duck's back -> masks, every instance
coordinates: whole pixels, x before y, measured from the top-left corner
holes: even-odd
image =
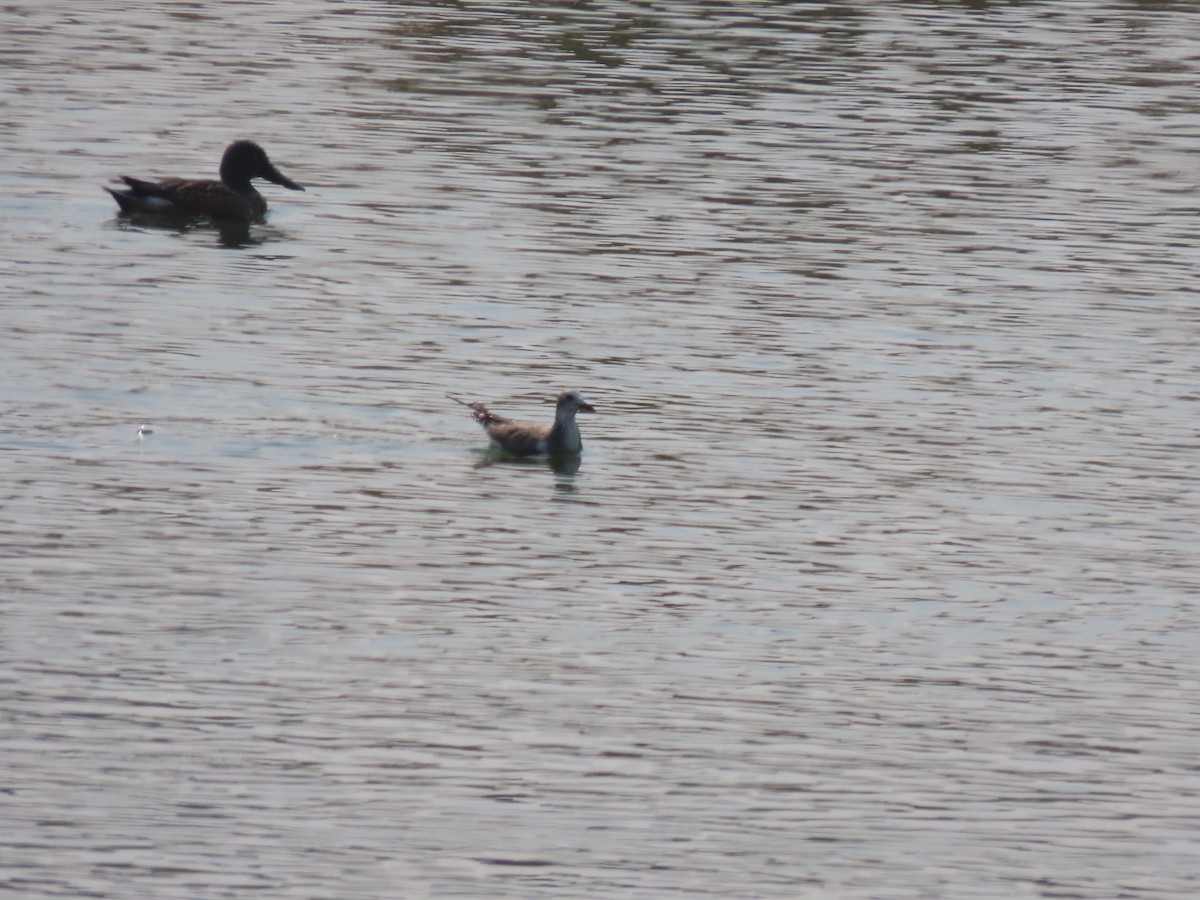
[[[137,196],[149,201],[160,199],[170,205],[170,210],[181,214],[202,215],[217,219],[230,219],[245,220],[263,215],[266,210],[265,200],[252,186],[243,191],[236,191],[221,181],[213,180],[170,178],[153,183],[125,177],[126,182]]]

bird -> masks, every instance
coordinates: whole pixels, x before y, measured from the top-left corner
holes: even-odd
[[[220,180],[169,178],[154,182],[122,175],[126,189],[104,188],[114,197],[124,215],[142,214],[196,217],[247,222],[263,216],[267,209],[266,201],[250,183],[253,178],[262,178],[292,190],[304,191],[303,187],[279,172],[259,145],[250,140],[239,140],[229,145],[225,151],[220,166]]]
[[[493,445],[513,457],[576,454],[582,450],[581,436],[575,418],[577,412],[596,412],[577,390],[565,390],[557,396],[555,419],[553,425],[542,425],[515,421],[492,413],[481,403],[464,401],[451,395],[447,396],[472,410],[473,417],[484,429]]]

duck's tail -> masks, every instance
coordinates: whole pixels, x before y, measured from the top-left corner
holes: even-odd
[[[121,180],[126,184],[126,190],[119,190],[105,186],[105,190],[111,194],[118,204],[123,213],[164,213],[172,211],[173,204],[161,187],[156,184],[127,176],[122,176]]]

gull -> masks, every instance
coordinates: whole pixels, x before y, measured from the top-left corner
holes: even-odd
[[[555,419],[553,425],[542,425],[515,421],[492,413],[481,403],[464,401],[451,395],[446,396],[472,410],[474,420],[483,427],[493,445],[513,456],[524,456],[578,454],[582,448],[580,433],[575,418],[577,412],[595,412],[594,407],[585,401],[579,391],[567,390],[557,396]]]

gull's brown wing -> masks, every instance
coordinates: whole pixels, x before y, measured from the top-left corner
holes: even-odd
[[[497,421],[494,417],[492,423],[486,426],[487,433],[493,442],[507,453],[516,456],[524,456],[537,455],[545,452],[547,440],[551,427],[511,421],[505,419]]]

